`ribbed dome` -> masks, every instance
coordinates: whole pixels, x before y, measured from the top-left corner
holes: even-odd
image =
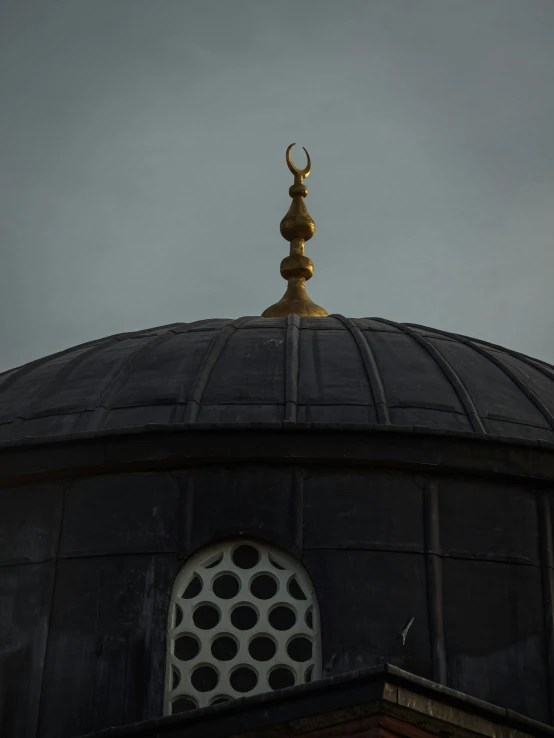
[[[149,424],[272,422],[413,426],[554,441],[554,367],[494,345],[432,329],[375,318],[349,319],[337,315],[326,318],[299,318],[292,315],[287,318],[246,317],[235,320],[216,319],[174,324],[133,333],[120,334],[78,346],[0,375],[0,440],[142,426]]]

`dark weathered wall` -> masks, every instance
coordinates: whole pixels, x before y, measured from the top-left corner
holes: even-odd
[[[546,722],[551,720],[549,676],[552,622],[550,525],[544,489],[538,495],[525,483],[443,475],[436,477],[407,472],[305,464],[287,465],[258,464],[203,466],[169,472],[106,475],[6,489],[0,492],[0,680],[1,738],[65,738],[103,727],[143,720],[161,714],[167,610],[173,579],[190,553],[214,540],[241,535],[265,539],[301,557],[317,589],[321,609],[324,676],[390,661],[407,670]],[[411,616],[415,618],[403,647],[399,634]]]

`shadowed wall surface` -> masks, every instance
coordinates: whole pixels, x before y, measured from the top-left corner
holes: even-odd
[[[552,611],[552,535],[548,491],[551,481],[450,473],[425,473],[425,443],[436,443],[428,435],[420,439],[421,470],[372,469],[330,460],[325,464],[240,462],[240,449],[249,447],[236,431],[235,462],[161,472],[105,474],[14,486],[0,492],[2,508],[0,585],[4,602],[0,623],[4,653],[3,735],[15,738],[37,736],[64,738],[108,726],[126,724],[161,715],[164,683],[165,641],[169,598],[175,576],[191,553],[212,542],[238,536],[268,541],[301,558],[316,588],[322,621],[323,675],[328,676],[386,662],[547,723],[551,717]],[[450,439],[452,456],[468,457],[457,438]],[[513,466],[518,447],[504,441],[504,453]],[[301,455],[310,455],[292,436],[287,443]],[[404,646],[399,635],[407,621],[414,617]],[[163,440],[160,447],[144,457],[162,458]]]

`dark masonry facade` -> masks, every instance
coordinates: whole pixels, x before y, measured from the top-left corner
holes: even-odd
[[[168,633],[183,625],[171,620],[175,583],[194,556],[242,541],[281,557],[274,579],[289,562],[297,580],[311,582],[319,623],[313,642],[314,670],[283,692],[247,697],[243,715],[286,698],[292,705],[318,694],[320,712],[350,673],[374,668],[391,679],[423,679],[414,690],[443,689],[464,694],[543,725],[521,733],[547,735],[554,716],[554,564],[551,499],[554,483],[554,368],[500,348],[424,329],[366,319],[352,322],[340,316],[313,320],[291,318],[202,321],[102,339],[0,376],[0,511],[0,731],[2,738],[65,738],[157,720],[154,736],[183,720],[179,735],[194,735],[196,721],[234,714],[240,703],[217,706],[218,688],[202,681],[197,690],[215,696],[208,706],[177,717],[167,708],[176,685],[168,684]],[[388,716],[389,735],[421,735],[390,727],[407,716],[395,713]],[[232,720],[220,735],[240,734]],[[225,630],[243,648],[239,630]]]

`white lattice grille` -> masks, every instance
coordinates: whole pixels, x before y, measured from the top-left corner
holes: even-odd
[[[221,702],[243,696],[266,692],[310,681],[320,677],[319,613],[313,588],[304,570],[294,558],[267,545],[249,541],[240,540],[216,545],[197,553],[185,566],[176,579],[170,606],[164,713],[171,714]]]

